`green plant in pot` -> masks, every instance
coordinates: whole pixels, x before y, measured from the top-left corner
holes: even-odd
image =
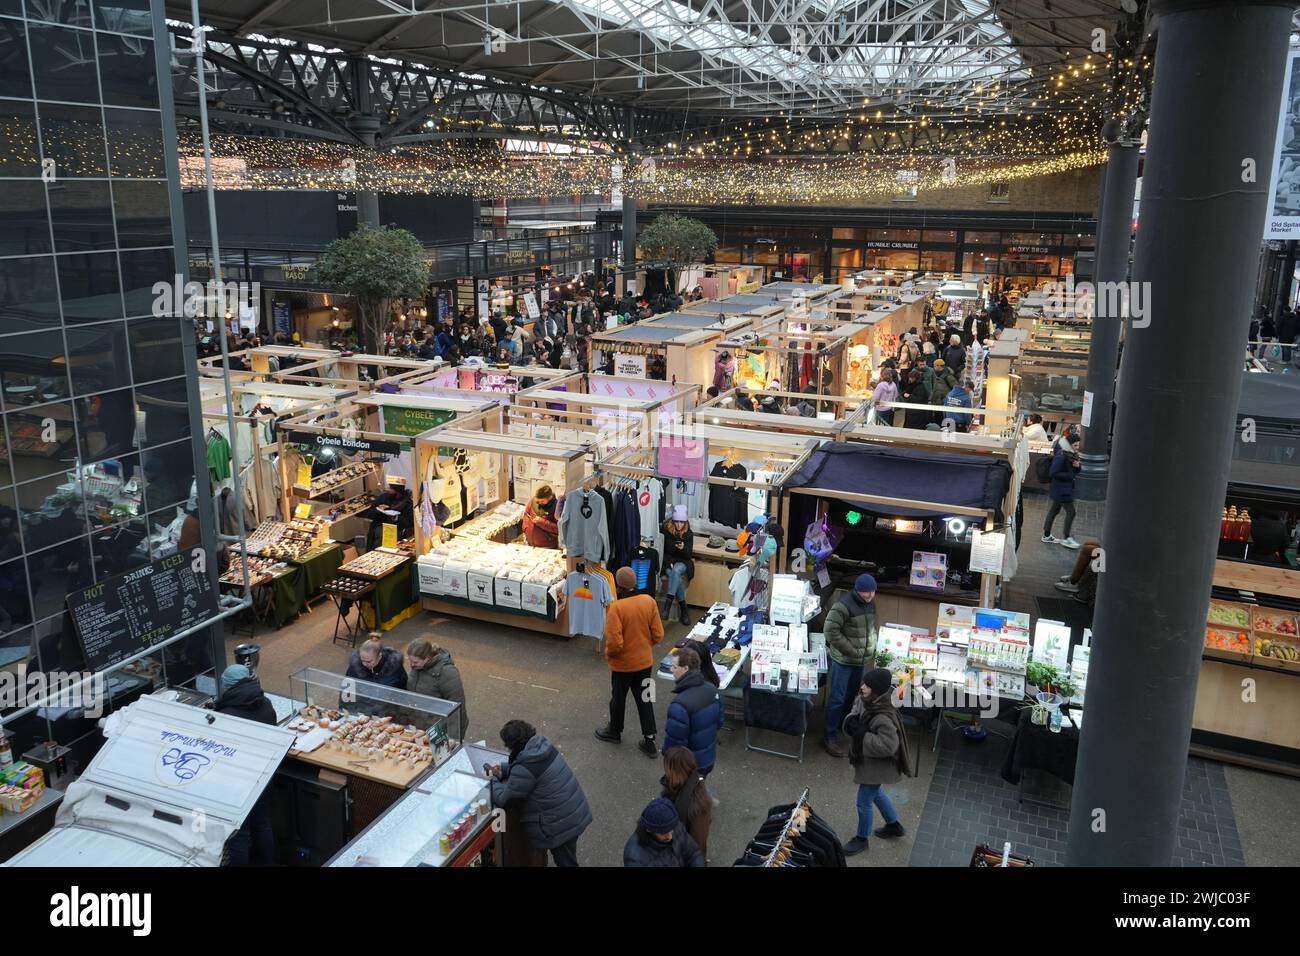
[[[878,668],[888,668],[893,661],[893,656],[887,650],[879,649],[875,653],[875,666]]]
[[[1053,664],[1031,660],[1027,665],[1025,677],[1028,684],[1038,687],[1040,691],[1047,693],[1057,693],[1056,686],[1061,679],[1060,672]]]

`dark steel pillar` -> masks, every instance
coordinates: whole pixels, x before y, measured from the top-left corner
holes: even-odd
[[[1081,452],[1082,468],[1076,480],[1075,496],[1083,500],[1105,500],[1109,470],[1109,445],[1111,417],[1122,317],[1116,314],[1105,314],[1105,308],[1097,308],[1092,324],[1086,389],[1092,394],[1089,422],[1084,426]],[[1099,216],[1094,281],[1099,290],[1103,282],[1126,282],[1128,277],[1130,243],[1139,148],[1137,144],[1122,140],[1111,145],[1104,176],[1104,189]],[[1103,306],[1107,297],[1099,295],[1093,300]]]
[[[369,84],[369,63],[361,57],[351,61],[353,92],[358,113],[349,120],[348,127],[372,150],[376,145],[381,124],[379,118],[374,113],[375,108]],[[357,200],[357,224],[377,229],[380,225],[378,193],[368,190],[356,192]]]
[[[636,277],[636,255],[637,207],[635,198],[626,191],[627,185],[634,181],[634,177],[638,175],[638,170],[634,169],[630,163],[625,163],[624,172],[624,190],[622,198],[622,267],[620,271],[625,289],[627,282],[634,282]],[[634,143],[635,133],[635,112],[629,107],[625,112],[625,137],[629,144]],[[637,294],[643,294],[645,289],[636,289]]]
[[[1292,3],[1155,0],[1159,31],[1134,278],[1150,285],[1151,325],[1128,332],[1102,542],[1106,564],[1099,580],[1087,705],[1073,790],[1066,863],[1075,866],[1169,866],[1175,844],[1204,634],[1242,372],[1241,347],[1247,328],[1290,30]],[[1257,164],[1256,182],[1243,182],[1243,163],[1249,159]],[[1205,117],[1215,116],[1215,133],[1206,136]]]

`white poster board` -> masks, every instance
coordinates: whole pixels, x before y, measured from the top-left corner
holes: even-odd
[[[482,279],[477,281],[477,316],[480,324],[485,324],[490,317],[490,301],[489,284],[488,280]]]
[[[523,294],[524,304],[529,318],[536,321],[540,316],[540,311],[535,292],[529,291]]]
[[[1035,626],[1032,657],[1035,662],[1049,664],[1063,674],[1066,670],[1070,649],[1071,628],[1063,622],[1039,619]]]
[[[621,377],[644,378],[646,374],[646,356],[621,353],[615,353],[615,375]]]
[[[1001,575],[1003,570],[1006,535],[1002,532],[982,532],[977,529],[973,529],[969,571]]]
[[[1264,240],[1300,239],[1300,51],[1292,51],[1288,57],[1279,114],[1276,143],[1271,172]]]

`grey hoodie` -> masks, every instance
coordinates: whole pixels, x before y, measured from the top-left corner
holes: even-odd
[[[559,524],[561,542],[567,554],[572,557],[580,557],[590,561],[604,561],[610,556],[610,545],[604,498],[595,492],[573,491],[566,496]]]

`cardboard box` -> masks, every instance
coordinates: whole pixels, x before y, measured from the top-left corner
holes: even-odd
[[[495,603],[499,606],[517,609],[521,608],[523,582],[505,576],[495,578],[494,587]]]
[[[467,596],[469,600],[477,603],[489,605],[494,604],[494,576],[477,571],[468,571],[467,576]]]

